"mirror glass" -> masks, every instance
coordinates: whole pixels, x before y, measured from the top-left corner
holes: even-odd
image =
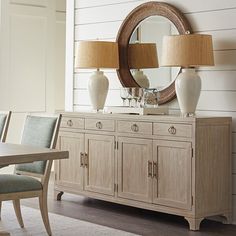
[[[178,30],[172,22],[168,19],[162,16],[154,15],[156,16],[151,16],[143,20],[135,29],[132,34],[130,38],[129,44],[129,48],[131,49],[133,44],[137,44],[141,45],[147,43],[153,47],[142,47],[143,52],[139,55],[144,55],[146,51],[149,53],[146,57],[144,56],[139,56],[131,50],[128,50],[128,57],[130,62],[129,67],[131,73],[136,82],[142,87],[146,87],[153,88],[157,88],[161,90],[169,85],[177,76],[179,72],[180,68],[172,67],[160,67],[161,63],[162,43],[163,36],[168,35],[179,34]],[[145,75],[148,80],[148,84],[142,80]],[[137,60],[136,64],[131,65],[133,60]],[[159,59],[154,63],[156,57]],[[156,52],[152,51],[156,49]],[[144,64],[144,59],[146,61]],[[157,67],[159,63],[159,68]],[[141,78],[139,77],[141,73]],[[140,60],[140,62],[137,61]]]

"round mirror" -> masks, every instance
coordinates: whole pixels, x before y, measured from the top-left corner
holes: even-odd
[[[169,4],[157,2],[149,2],[139,6],[128,15],[121,26],[117,37],[117,41],[119,46],[120,66],[119,70],[117,71],[119,79],[124,87],[141,87],[158,88],[160,91],[160,95],[159,104],[163,104],[168,102],[175,98],[175,90],[174,81],[180,70],[180,68],[173,68],[161,67],[162,40],[163,36],[174,34],[184,34],[192,31],[189,23],[182,13],[176,8]]]
[[[172,81],[176,78],[179,72],[180,68],[172,67],[160,67],[160,63],[162,56],[162,40],[165,35],[174,35],[179,34],[178,30],[172,22],[168,19],[162,16],[150,16],[140,22],[133,32],[130,38],[128,50],[128,65],[132,76],[135,81],[140,87],[149,88],[156,88],[161,90],[170,85]],[[139,56],[140,48],[142,51],[142,55]]]

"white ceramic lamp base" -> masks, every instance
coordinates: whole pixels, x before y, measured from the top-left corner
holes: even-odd
[[[109,82],[103,71],[95,71],[90,78],[88,82],[88,86],[89,94],[93,109],[97,111],[104,108],[105,103],[108,91],[109,83]]]
[[[180,73],[175,82],[175,86],[177,97],[181,112],[183,116],[191,116],[195,115],[195,112],[197,104],[199,99],[201,88],[201,81],[200,77],[196,74],[195,69],[184,69],[183,68],[182,73]]]
[[[149,88],[150,84],[148,79],[146,75],[142,72],[144,71],[139,70],[135,70],[134,73],[133,78],[134,76],[135,81],[138,83],[140,87],[145,88]]]

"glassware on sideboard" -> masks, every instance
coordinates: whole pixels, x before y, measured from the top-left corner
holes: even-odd
[[[158,106],[158,102],[160,97],[160,93],[158,89],[156,88],[153,88],[149,89],[144,89],[142,102],[142,106],[145,107],[156,107]]]

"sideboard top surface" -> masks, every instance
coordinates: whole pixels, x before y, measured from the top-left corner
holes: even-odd
[[[158,122],[169,122],[190,123],[215,122],[218,122],[216,121],[230,123],[232,122],[232,117],[202,116],[187,117],[183,117],[179,115],[146,115],[126,114],[113,114],[98,112],[73,112],[61,111],[57,111],[57,113],[61,113],[63,116],[76,117],[86,118],[107,119],[111,119],[116,120],[120,119],[129,120],[137,120],[141,121]]]

